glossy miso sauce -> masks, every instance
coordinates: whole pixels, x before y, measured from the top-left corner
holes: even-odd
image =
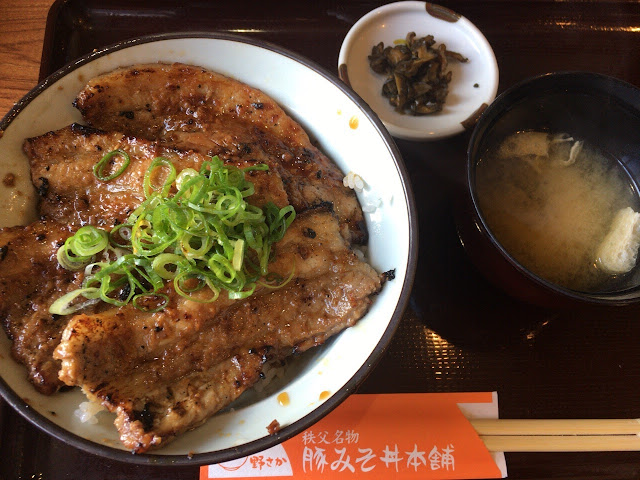
[[[481,211],[491,231],[499,242],[520,264],[540,277],[569,289],[586,292],[605,291],[615,289],[617,277],[602,271],[597,265],[596,251],[610,228],[614,216],[620,208],[631,207],[636,211],[640,211],[640,201],[632,181],[620,163],[598,151],[592,146],[563,134],[549,134],[542,132],[517,132],[489,149],[481,158],[476,167],[476,188]]]
[[[290,403],[290,398],[288,393],[286,392],[281,392],[277,397],[278,403],[282,406],[288,406]]]

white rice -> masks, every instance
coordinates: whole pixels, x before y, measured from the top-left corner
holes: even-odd
[[[343,185],[350,188],[360,192],[364,189],[365,183],[363,179],[358,175],[351,171],[343,178]]]
[[[366,246],[359,246],[357,247],[353,247],[353,250],[359,260],[364,261],[366,261]]]
[[[372,214],[385,203],[391,204],[393,200],[393,193],[383,193],[383,196],[378,196],[369,192],[370,194],[361,200],[362,212]],[[351,170],[347,175],[343,177],[343,185],[360,193],[365,190],[369,190],[369,187],[362,177]]]
[[[74,415],[79,418],[81,422],[86,423],[93,424],[97,424],[98,420],[96,414],[102,411],[106,411],[106,409],[100,405],[94,402],[87,401],[80,403],[79,408],[74,411]]]
[[[377,209],[378,208],[382,206],[382,201],[381,197],[376,199],[367,201],[368,202],[363,202],[362,207],[363,212],[368,213],[374,213]]]

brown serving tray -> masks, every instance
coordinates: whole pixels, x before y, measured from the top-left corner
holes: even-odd
[[[469,261],[457,237],[452,208],[452,193],[461,181],[469,133],[434,143],[397,141],[411,176],[419,213],[420,243],[418,272],[410,304],[387,353],[360,389],[360,393],[413,392],[498,391],[502,418],[640,418],[640,308],[630,307],[567,310],[539,309],[509,298],[486,281]],[[177,31],[219,31],[236,33],[273,42],[308,57],[335,74],[341,41],[355,20],[385,2],[320,0],[309,2],[211,2],[203,0],[136,2],[117,0],[67,0],[55,2],[48,17],[41,67],[41,78],[95,48],[144,34]],[[477,25],[493,46],[500,69],[500,91],[530,76],[558,70],[587,70],[611,75],[640,86],[640,4],[634,1],[600,1],[444,0],[439,3],[463,15]],[[197,480],[199,467],[161,468],[126,465],[88,455],[42,433],[4,405],[0,411],[0,479],[142,479]],[[639,479],[640,475],[640,452],[506,454],[510,479],[575,478]]]

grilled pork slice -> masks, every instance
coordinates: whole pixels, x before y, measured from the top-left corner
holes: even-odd
[[[161,313],[143,314],[128,307],[92,315],[78,315],[69,322],[54,356],[62,361],[60,377],[67,385],[80,385],[87,395],[119,414],[117,424],[124,441],[135,432],[141,432],[134,450],[141,452],[170,438],[177,432],[192,428],[226,404],[210,388],[224,389],[224,398],[232,401],[242,390],[234,382],[220,386],[204,373],[228,368],[245,370],[249,367],[229,362],[234,358],[243,358],[250,352],[274,352],[279,358],[323,343],[326,339],[353,324],[364,315],[371,302],[370,296],[381,288],[380,276],[367,264],[359,260],[341,236],[337,219],[328,211],[312,210],[298,216],[275,249],[276,260],[269,269],[286,277],[295,268],[295,278],[282,288],[274,290],[264,289],[242,301],[205,304],[187,301],[173,295],[170,306]],[[173,417],[170,423],[163,419],[164,413],[180,407],[174,398],[165,398],[167,389],[183,378],[197,378],[197,384],[216,399],[196,406],[203,411]],[[252,373],[256,368],[252,357],[246,357]],[[156,432],[154,425],[171,425],[171,429],[159,428]],[[242,385],[254,383],[244,379]],[[246,379],[259,378],[249,374]]]
[[[171,383],[154,384],[146,390],[145,395],[140,395],[140,384],[135,384],[132,389],[127,383],[119,385],[125,390],[117,392],[122,396],[108,399],[109,408],[117,413],[115,423],[124,446],[136,453],[143,453],[149,449],[163,446],[184,431],[195,428],[203,423],[215,412],[225,407],[258,381],[264,365],[273,355],[264,355],[256,350],[235,355],[204,371],[195,371]],[[92,401],[105,403],[103,391],[86,394]]]
[[[7,336],[12,340],[12,355],[19,362],[27,366],[29,378],[39,392],[49,394],[55,392],[62,384],[58,377],[60,362],[53,358],[53,352],[60,340],[62,332],[67,322],[65,318],[49,314],[48,310],[52,302],[60,296],[78,287],[80,280],[79,275],[59,267],[56,258],[56,250],[72,233],[71,228],[52,222],[37,222],[27,227],[11,227],[0,230],[0,318]]]
[[[321,204],[331,204],[340,220],[342,235],[351,242],[366,243],[367,234],[362,212],[354,192],[342,184],[343,175],[334,163],[314,146],[301,126],[290,117],[269,97],[262,92],[238,81],[202,68],[180,64],[145,64],[119,69],[92,79],[78,95],[75,104],[90,125],[105,130],[121,131],[137,137],[161,140],[168,144],[224,157],[231,155],[268,162],[272,170],[280,172],[291,204],[299,211]]]
[[[110,226],[127,218],[128,214],[144,200],[143,187],[144,175],[154,158],[163,157],[171,161],[179,172],[185,168],[199,169],[204,161],[211,160],[208,156],[139,139],[116,132],[106,132],[76,124],[26,140],[23,148],[30,161],[32,181],[40,195],[39,209],[41,216],[61,222],[79,225],[90,224],[97,226]],[[248,199],[260,207],[270,200],[281,208],[289,203],[280,178],[275,172],[263,171],[249,171],[246,177],[253,182],[257,192]],[[125,151],[130,157],[131,163],[120,176],[107,182],[98,180],[92,170],[104,155],[118,149]],[[257,164],[255,160],[233,156],[226,156],[226,164],[243,168]],[[123,159],[116,156],[112,160],[116,165]]]

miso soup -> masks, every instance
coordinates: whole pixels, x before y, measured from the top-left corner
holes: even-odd
[[[514,134],[487,151],[477,164],[476,173],[477,195],[481,211],[490,229],[498,241],[520,264],[544,279],[573,290],[592,292],[610,288],[616,276],[604,271],[598,265],[596,252],[612,225],[613,218],[619,210],[630,206],[636,212],[640,211],[640,201],[636,190],[626,171],[617,160],[609,158],[585,142],[574,139],[568,135],[526,131]]]

